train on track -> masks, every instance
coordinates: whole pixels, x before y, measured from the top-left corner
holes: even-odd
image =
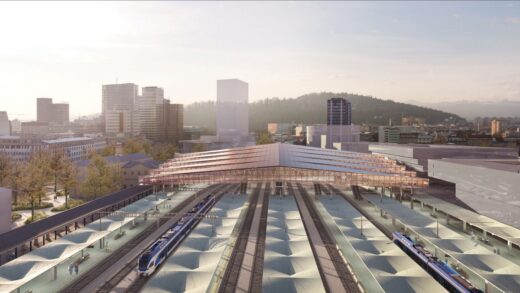
[[[142,276],[149,276],[154,273],[155,269],[161,264],[192,230],[199,221],[199,219],[207,213],[216,202],[215,196],[211,195],[208,195],[188,212],[165,233],[150,246],[143,254],[138,257],[137,264],[137,272]]]
[[[413,240],[405,234],[398,232],[393,232],[393,242],[397,244],[400,248],[410,256],[450,292],[477,293],[481,293],[482,291],[474,286],[454,269],[448,264],[437,259],[431,252],[427,250],[420,244]]]

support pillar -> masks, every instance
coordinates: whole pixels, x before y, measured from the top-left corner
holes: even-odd
[[[466,221],[462,221],[463,227],[463,232],[466,232],[467,230],[467,222]]]
[[[446,214],[446,225],[449,225],[450,221],[450,215],[448,214]]]
[[[512,249],[512,242],[508,240],[507,242],[508,250],[511,251]]]
[[[53,280],[56,281],[58,277],[58,267],[57,265],[55,266],[54,267]]]

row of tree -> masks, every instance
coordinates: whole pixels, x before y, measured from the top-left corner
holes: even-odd
[[[3,155],[0,155],[0,184],[12,189],[14,207],[23,203],[30,205],[31,211],[31,215],[34,219],[34,212],[36,208],[42,205],[42,200],[46,197],[45,189],[51,182],[54,186],[55,195],[58,191],[58,187],[62,188],[66,207],[71,192],[77,183],[75,166],[69,158],[58,152],[45,152],[41,151],[33,154],[28,162],[21,162],[13,161]]]
[[[94,155],[89,164],[86,171],[86,176],[83,182],[79,182],[78,171],[75,164],[65,155],[59,152],[52,152],[40,151],[32,155],[28,162],[20,162],[11,160],[4,155],[0,153],[0,186],[4,186],[12,190],[14,206],[28,206],[31,210],[31,218],[34,218],[36,209],[42,206],[42,202],[46,197],[46,187],[52,185],[56,196],[60,195],[64,196],[65,202],[65,209],[69,209],[69,201],[71,194],[76,195],[85,199],[93,199],[117,190],[121,188],[122,182],[122,176],[119,166],[110,166],[100,155]]]

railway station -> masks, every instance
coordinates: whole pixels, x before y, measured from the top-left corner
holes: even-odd
[[[154,192],[130,204],[114,210],[56,240],[39,247],[0,266],[0,292],[310,292],[520,292],[520,249],[504,240],[506,230],[512,243],[520,231],[503,223],[491,233],[491,224],[479,231],[478,214],[418,192],[429,184],[427,180],[384,156],[282,144],[256,146],[177,155],[140,180],[143,187],[149,187]]]

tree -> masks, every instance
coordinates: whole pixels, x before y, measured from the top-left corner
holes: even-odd
[[[30,205],[31,207],[31,219],[34,219],[36,204],[41,205],[42,198],[45,196],[44,188],[46,184],[49,180],[48,169],[48,163],[47,156],[43,153],[37,153],[32,156],[29,162],[26,167],[22,170],[23,174],[23,178],[20,190],[23,192],[24,196]]]
[[[8,178],[10,174],[11,171],[12,163],[10,159],[2,153],[0,153],[0,185],[5,182]]]
[[[50,168],[50,161],[51,161],[49,153],[44,151],[40,151],[33,154],[30,159],[28,165],[28,169],[27,173],[37,178],[29,179],[34,181],[35,188],[39,188],[33,192],[38,195],[38,205],[41,205],[42,199],[45,195],[44,189],[45,185],[49,182],[52,177],[52,173],[47,171],[52,168]]]
[[[121,188],[122,180],[121,170],[120,166],[109,166],[105,160],[101,156],[97,155],[91,159],[87,169],[87,177],[81,188],[84,195],[91,198],[96,198],[107,194]]]
[[[25,164],[18,162],[14,162],[11,167],[9,176],[7,180],[7,186],[12,189],[13,201],[13,205],[18,205],[20,193],[19,191],[22,186],[23,187],[25,170],[27,169]]]
[[[151,150],[151,154],[150,154],[154,160],[156,160],[160,162],[164,162],[169,159],[172,159],[177,151],[177,147],[173,144],[159,143],[161,144],[156,144],[152,146]]]
[[[273,143],[273,142],[271,138],[267,132],[261,132],[258,137],[257,140],[257,145],[269,144]]]
[[[107,147],[102,150],[101,150],[99,154],[104,157],[109,156],[114,156],[116,152],[116,150],[115,146],[107,146]],[[91,157],[92,157],[96,154],[94,153]]]
[[[49,157],[49,166],[52,172],[53,181],[54,187],[54,193],[56,197],[57,191],[58,179],[60,171],[63,166],[63,161],[65,158],[63,152],[59,151],[54,151]]]
[[[193,147],[192,151],[195,152],[202,152],[206,150],[206,147],[202,144],[195,144]]]
[[[145,142],[145,141],[134,138],[129,138],[123,145],[123,150],[124,154],[143,153],[149,153],[151,148],[149,143]]]
[[[77,184],[77,171],[72,161],[68,157],[64,157],[61,163],[61,168],[58,174],[58,183],[62,186],[65,199],[65,209],[69,208],[68,204],[68,200],[70,195],[71,190],[73,190]]]

